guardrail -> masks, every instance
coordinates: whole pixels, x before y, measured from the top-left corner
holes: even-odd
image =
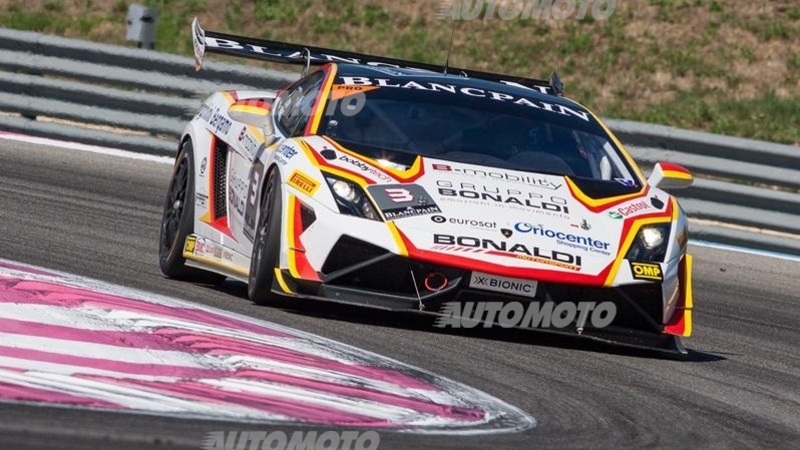
[[[155,154],[174,155],[179,134],[207,95],[221,89],[277,89],[296,79],[297,75],[248,66],[208,62],[201,72],[195,72],[193,59],[146,50],[113,46],[0,28],[0,129]],[[627,121],[606,120],[644,168],[658,161],[671,161],[688,167],[699,177],[692,188],[678,192],[683,207],[693,220],[692,233],[694,238],[800,255],[800,171],[800,148]]]

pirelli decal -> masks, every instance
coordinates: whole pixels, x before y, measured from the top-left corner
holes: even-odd
[[[318,188],[320,184],[308,175],[296,169],[291,175],[288,180],[288,184],[309,195],[311,197]]]
[[[660,265],[652,263],[630,262],[631,270],[634,279],[638,279],[654,281],[663,281],[663,274]]]

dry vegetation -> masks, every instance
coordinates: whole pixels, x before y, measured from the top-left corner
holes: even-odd
[[[628,118],[798,144],[800,140],[800,1],[787,0],[618,0],[615,12],[608,20],[478,20],[457,22],[451,65],[542,77],[557,67],[570,96],[610,117]],[[152,0],[145,2],[160,8],[158,48],[168,51],[190,54],[189,21],[197,14],[206,29],[354,50],[442,64],[450,35],[450,22],[436,18],[443,0],[229,0],[221,2],[206,0]],[[129,1],[122,0],[0,0],[0,26],[28,29],[124,45],[125,17]]]

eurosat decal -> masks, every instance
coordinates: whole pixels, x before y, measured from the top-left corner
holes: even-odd
[[[341,76],[344,85],[357,86],[371,86],[422,90],[434,92],[445,92],[483,98],[489,98],[496,101],[510,101],[515,104],[522,105],[566,116],[573,116],[590,123],[588,112],[576,110],[562,105],[549,103],[543,101],[533,100],[522,97],[516,97],[509,94],[491,91],[473,87],[461,87],[453,85],[439,83],[410,81],[403,83],[391,83],[391,79],[362,77]]]

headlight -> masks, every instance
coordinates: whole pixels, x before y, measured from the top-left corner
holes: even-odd
[[[357,200],[357,194],[355,189],[352,184],[341,180],[337,180],[330,184],[332,190],[335,195],[344,200],[349,202],[353,202]]]
[[[662,231],[658,228],[652,227],[646,227],[648,228],[643,228],[640,232],[641,239],[643,244],[647,250],[652,250],[656,248],[661,245],[664,241],[664,235]]]
[[[648,225],[641,228],[628,251],[626,258],[631,261],[650,262],[663,262],[666,256],[666,253],[671,224],[659,224],[657,225]]]
[[[327,174],[325,174],[325,178],[339,209],[340,213],[373,220],[380,221],[380,217],[370,200],[359,186],[349,181]]]

